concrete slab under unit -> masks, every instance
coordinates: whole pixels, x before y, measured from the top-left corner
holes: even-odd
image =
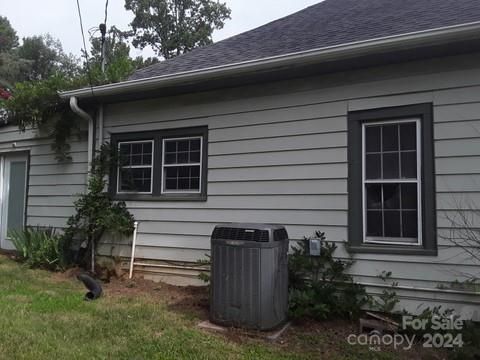
[[[203,329],[217,331],[222,332],[226,332],[228,328],[214,324],[209,321],[203,321],[198,324],[198,327]]]
[[[255,334],[269,341],[276,341],[287,331],[291,324],[292,323],[288,322],[280,328],[273,331],[265,332],[255,332]],[[203,321],[196,325],[200,328],[213,331],[224,332],[228,331],[229,327],[225,327],[211,323],[210,321]]]

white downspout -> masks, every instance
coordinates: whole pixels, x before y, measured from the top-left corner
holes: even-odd
[[[87,181],[89,176],[93,160],[94,132],[94,119],[86,112],[78,106],[78,99],[73,95],[70,99],[70,106],[72,111],[76,114],[83,119],[88,122],[88,143],[87,156],[88,166]]]
[[[99,151],[103,143],[104,122],[104,106],[105,105],[101,104],[99,106],[97,118],[98,130],[98,149]]]
[[[81,118],[88,122],[88,138],[87,160],[88,164],[87,179],[87,185],[88,183],[89,177],[91,170],[93,160],[94,152],[94,123],[94,119],[86,112],[78,106],[78,99],[73,95],[70,99],[70,106],[71,110]],[[95,249],[92,243],[91,256],[91,270],[93,274],[95,271]]]

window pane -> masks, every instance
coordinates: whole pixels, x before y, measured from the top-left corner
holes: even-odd
[[[400,124],[400,128],[401,150],[416,150],[416,123],[409,123],[405,124]]]
[[[177,171],[178,176],[184,178],[182,177],[187,177],[188,179],[190,172],[190,168],[188,167],[182,167],[178,168],[178,173]]]
[[[148,143],[143,143],[143,148],[142,150],[143,154],[150,153],[151,155],[152,151],[152,143],[150,142],[146,142]]]
[[[119,178],[120,190],[122,192],[151,192],[151,168],[123,168],[120,172],[120,180]]]
[[[191,181],[190,183],[191,189],[196,189],[196,190],[198,189],[199,191],[200,187],[200,178],[198,177],[194,177],[190,179],[192,180]]]
[[[200,161],[200,151],[195,151],[190,153],[190,162],[195,163],[201,162]]]
[[[176,152],[177,150],[177,143],[174,141],[166,141],[165,144],[165,151],[168,152]]]
[[[399,154],[397,153],[390,154],[389,152],[388,154],[383,154],[383,178],[386,179],[398,179],[399,177]]]
[[[119,162],[121,166],[133,166],[152,165],[152,141],[147,142],[129,143],[120,143],[120,157]]]
[[[178,183],[178,190],[189,190],[190,188],[189,182],[189,178],[179,178]]]
[[[131,150],[131,145],[129,144],[120,144],[120,154],[126,156],[130,154]]]
[[[368,236],[376,237],[384,235],[382,233],[382,212],[380,211],[367,211],[367,236]]]
[[[177,157],[177,163],[180,164],[188,163],[189,162],[188,159],[189,153],[187,152],[178,152]]]
[[[177,162],[176,157],[176,153],[166,153],[165,156],[165,164],[176,164]]]
[[[416,210],[418,205],[417,200],[417,184],[402,184],[401,186],[402,200],[402,209],[407,209]]]
[[[132,165],[130,164],[131,160],[131,144],[120,144],[119,149],[119,161],[120,165],[125,166]]]
[[[398,150],[398,125],[386,125],[382,127],[382,132],[383,136],[382,137],[383,151],[394,151]]]
[[[366,178],[369,179],[380,179],[381,177],[381,155],[379,154],[374,154],[370,155],[366,155]]]
[[[418,226],[417,211],[403,211],[402,214],[403,236],[405,237],[414,238],[418,238]]]
[[[168,165],[177,164],[199,163],[201,159],[200,150],[201,143],[201,139],[183,139],[181,140],[165,140],[165,146],[164,163]]]
[[[385,232],[384,236],[387,237],[400,237],[401,235],[400,216],[400,211],[394,210],[389,210],[384,212],[384,228]]]
[[[196,191],[200,190],[200,166],[181,166],[177,167],[166,167],[164,170],[164,190],[169,191]]]
[[[165,175],[166,179],[171,179],[176,178],[174,179],[178,178],[178,174],[179,168],[177,167],[167,167],[169,168],[165,168]]]
[[[193,177],[200,177],[200,166],[194,166],[190,167],[190,176]]]
[[[131,155],[130,159],[130,165],[136,166],[141,165],[142,165],[142,155],[138,154],[140,155]]]
[[[167,178],[165,184],[166,189],[174,190],[178,188],[177,182],[177,178]]]
[[[367,209],[381,209],[382,207],[381,186],[380,184],[368,184],[367,186],[366,184],[367,194],[366,198],[367,202]]]
[[[201,140],[199,139],[192,139],[194,140],[190,140],[190,151],[200,151],[201,144]]]
[[[152,163],[152,154],[144,154],[142,160],[144,165],[151,165]]]
[[[179,152],[186,151],[188,152],[189,148],[189,140],[178,140],[177,143],[177,147]]]
[[[387,209],[400,209],[400,185],[398,184],[385,184],[383,185],[384,201],[384,208]]]
[[[142,143],[132,143],[131,148],[131,152],[132,156],[134,153],[135,155],[142,154]]]
[[[381,126],[368,126],[370,127],[366,127],[365,131],[366,151],[369,152],[380,152],[381,150]]]
[[[417,175],[417,156],[416,152],[402,152],[401,155],[402,178],[416,179]]]

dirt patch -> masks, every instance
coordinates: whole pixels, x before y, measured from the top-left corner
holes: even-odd
[[[135,278],[131,280],[124,278],[114,278],[112,277],[108,283],[102,282],[103,293],[105,297],[120,298],[135,298],[142,297],[144,300],[158,303],[159,302],[166,304],[169,310],[191,316],[195,316],[201,319],[208,319],[208,288],[191,286],[185,287],[179,287],[159,282],[155,282],[141,278]],[[52,278],[57,281],[76,281],[76,277],[85,271],[78,268],[74,268],[62,273],[53,273]]]

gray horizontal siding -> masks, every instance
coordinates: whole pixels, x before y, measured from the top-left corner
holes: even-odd
[[[292,165],[268,166],[263,166],[233,167],[217,169],[209,168],[209,182],[215,182],[250,181],[266,181],[274,179],[279,180],[323,179],[344,179],[347,175],[347,170],[344,163],[336,163],[332,164]]]
[[[59,163],[52,148],[53,140],[48,138],[34,130],[20,131],[14,126],[0,128],[0,152],[7,152],[13,150],[28,150],[30,154],[29,185],[27,207],[27,224],[34,226],[38,225],[43,226],[64,227],[67,219],[73,212],[73,202],[76,198],[75,195],[85,191],[87,164],[87,147],[85,139],[74,138],[69,141],[71,161]]]
[[[106,109],[106,134],[207,125],[209,129],[208,201],[203,203],[127,202],[129,208],[139,222],[139,258],[187,261],[202,257],[209,247],[209,236],[215,224],[233,221],[273,222],[286,224],[292,239],[300,239],[318,229],[325,231],[328,239],[340,242],[347,240],[347,111],[430,102],[434,104],[438,215],[439,230],[446,234],[451,228],[444,216],[457,210],[449,201],[467,195],[472,199],[480,199],[480,136],[478,132],[480,125],[480,55],[475,55],[386,66],[381,68],[328,75],[308,80],[303,79],[200,94],[109,105]],[[425,279],[433,288],[436,282],[452,281],[456,276],[446,268],[472,269],[448,240],[439,237],[439,256],[433,257],[358,254],[354,271],[359,277],[374,282],[381,270],[392,270],[395,277],[406,284],[426,284]],[[109,239],[105,247],[128,254],[129,242],[118,245]],[[339,255],[348,256],[340,244]]]
[[[217,195],[261,195],[265,194],[270,195],[293,195],[291,194],[306,195],[333,194],[347,194],[347,183],[346,179],[335,180],[329,179],[299,180],[295,179],[293,180],[280,180],[258,181],[253,182],[249,181],[244,182],[236,181],[227,182],[209,183],[208,190],[208,194]]]

